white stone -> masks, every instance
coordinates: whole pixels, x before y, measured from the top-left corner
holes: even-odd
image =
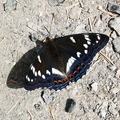
[[[95,82],[91,85],[92,89],[92,90],[97,91],[98,89],[98,84]]]

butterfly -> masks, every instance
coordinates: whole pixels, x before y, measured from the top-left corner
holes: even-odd
[[[46,87],[49,89],[60,90],[66,87],[71,82],[75,82],[83,76],[86,72],[86,71],[89,67],[93,58],[97,52],[101,50],[107,43],[109,39],[110,38],[106,35],[98,33],[81,33],[83,34],[78,34],[70,35],[53,39],[46,38],[46,42],[42,42],[41,40],[39,51],[38,50],[37,54],[29,68],[28,73],[26,76],[25,83],[24,82],[25,88],[25,89],[29,90],[33,90],[37,88],[42,87],[42,88]]]

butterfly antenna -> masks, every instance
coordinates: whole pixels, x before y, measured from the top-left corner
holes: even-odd
[[[50,25],[51,23],[49,31],[48,28],[44,26],[45,29],[48,33],[49,35],[48,36],[49,38],[52,32],[50,31],[52,31],[52,27],[54,19],[54,13],[52,13],[52,19]]]

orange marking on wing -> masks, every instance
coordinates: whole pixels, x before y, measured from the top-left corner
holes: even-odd
[[[77,70],[80,70],[81,67],[79,66],[78,65]]]
[[[62,78],[63,82],[67,82],[67,78],[63,78],[63,80]]]
[[[81,63],[80,66],[83,66],[84,64],[85,63]]]
[[[70,74],[68,76],[69,80],[72,80],[72,76],[74,75]]]
[[[71,78],[71,77],[74,75],[70,74],[67,76]]]
[[[62,78],[64,79],[54,80],[54,83],[58,83],[67,82],[67,78]]]
[[[58,83],[62,83],[62,82],[61,78],[59,81],[58,79]]]
[[[75,75],[77,73],[76,69],[73,73]]]
[[[56,80],[54,80],[54,83],[58,83],[58,81]]]

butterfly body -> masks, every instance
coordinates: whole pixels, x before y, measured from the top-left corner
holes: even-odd
[[[25,88],[30,90],[35,89],[41,87],[46,87],[50,89],[54,89],[56,90],[64,88],[69,84],[69,82],[77,81],[79,79],[86,73],[87,67],[88,69],[93,58],[98,51],[105,46],[109,39],[107,35],[96,33],[88,33],[90,34],[85,33],[83,34],[79,34],[71,35],[63,37],[57,38],[51,40],[47,38],[46,41],[47,42],[42,43],[42,47],[43,46],[38,52],[38,53],[34,59],[32,64],[30,66],[28,74],[26,76],[25,84]]]

